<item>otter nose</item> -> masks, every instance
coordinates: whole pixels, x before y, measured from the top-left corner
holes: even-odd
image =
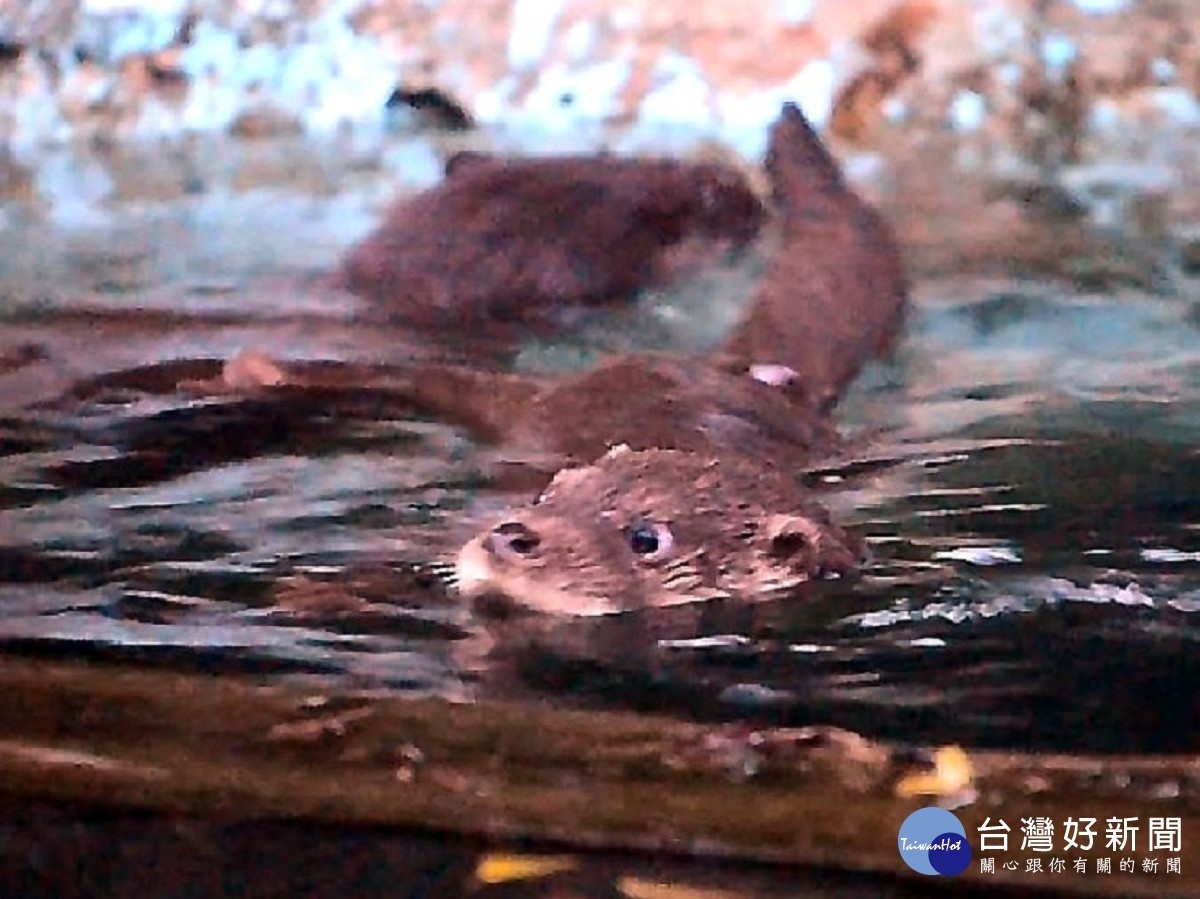
[[[533,554],[540,544],[540,538],[534,530],[519,521],[510,521],[497,525],[484,541],[485,548],[494,555],[503,559],[515,559],[526,558]]]

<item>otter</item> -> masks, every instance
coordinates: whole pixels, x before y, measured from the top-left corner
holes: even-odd
[[[476,152],[460,152],[449,159],[442,184],[395,204],[379,227],[343,256],[339,282],[354,292],[377,301],[389,317],[416,328],[460,332],[510,322],[546,325],[561,311],[618,302],[671,277],[671,252],[694,240],[743,247],[755,238],[767,215],[762,203],[737,168],[724,164],[599,156],[507,158]]]
[[[476,425],[494,437],[564,452],[578,460],[597,450],[597,443],[622,444],[588,466],[562,469],[531,507],[512,512],[468,542],[456,559],[459,590],[470,600],[495,599],[541,611],[592,616],[646,605],[665,606],[729,595],[758,599],[821,577],[855,571],[862,548],[796,480],[795,471],[840,445],[829,412],[867,360],[891,349],[908,306],[908,282],[892,232],[880,216],[845,183],[839,168],[796,105],[788,103],[771,130],[766,166],[781,223],[781,240],[760,287],[728,340],[713,355],[689,359],[648,355],[617,357],[551,386],[508,381],[489,395],[489,414],[476,415]],[[435,396],[437,377],[423,384],[424,399],[449,400]]]

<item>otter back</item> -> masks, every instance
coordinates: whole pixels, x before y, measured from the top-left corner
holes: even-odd
[[[511,420],[510,442],[565,454],[578,462],[594,459],[612,445],[625,444],[635,449],[678,449],[713,455],[738,455],[750,460],[799,464],[828,453],[839,445],[838,434],[828,417],[792,402],[784,389],[768,386],[745,374],[732,374],[712,367],[705,359],[638,354],[604,359],[593,368],[547,386]]]
[[[743,176],[731,166],[678,161],[585,157],[506,159],[471,153],[451,158],[443,184],[396,204],[379,228],[349,252],[343,263],[343,277],[351,289],[384,302],[390,315],[417,325],[464,327],[496,319],[537,321],[564,307],[617,301],[656,281],[666,267],[666,251],[687,237],[744,244],[756,235],[766,213]]]

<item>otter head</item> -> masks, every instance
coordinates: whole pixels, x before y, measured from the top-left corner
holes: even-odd
[[[622,445],[589,466],[561,471],[532,506],[516,511],[470,541],[459,553],[455,572],[462,597],[496,611],[524,610],[581,616],[600,615],[649,606],[666,606],[717,598],[765,599],[815,579],[836,577],[856,569],[861,549],[787,474],[747,462],[673,450],[631,450]]]

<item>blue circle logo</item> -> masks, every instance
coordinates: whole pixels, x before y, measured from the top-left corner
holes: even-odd
[[[901,857],[910,868],[922,874],[952,876],[960,874],[970,865],[972,858],[972,849],[966,838],[965,828],[953,813],[937,807],[928,807],[916,811],[907,817],[900,828],[898,842]]]

